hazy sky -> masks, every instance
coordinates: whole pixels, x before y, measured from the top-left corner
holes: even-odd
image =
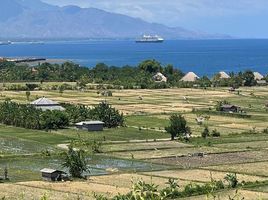
[[[42,0],[46,2],[58,5],[77,5],[83,7],[94,7],[113,12],[129,15],[134,17],[138,17],[150,22],[156,22],[172,26],[181,26],[185,28],[195,30],[213,33],[221,33],[228,34],[239,37],[268,38],[268,0]]]

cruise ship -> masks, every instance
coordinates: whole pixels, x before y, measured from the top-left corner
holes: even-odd
[[[0,41],[0,45],[9,45],[13,43],[10,41]]]
[[[136,43],[161,43],[165,40],[163,38],[157,35],[154,36],[150,35],[143,35],[142,37],[136,40]]]

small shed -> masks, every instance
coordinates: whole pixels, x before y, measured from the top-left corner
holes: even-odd
[[[90,131],[103,131],[104,125],[105,123],[101,121],[84,121],[80,122],[75,124],[75,125],[77,129],[85,130]]]
[[[229,87],[229,92],[235,92],[237,90],[233,87],[231,87],[230,89]]]
[[[51,182],[58,181],[62,181],[66,179],[67,175],[65,172],[58,170],[51,169],[47,168],[45,168],[41,170],[40,171],[42,175],[43,180],[48,181],[53,181]]]
[[[224,112],[232,112],[236,113],[240,111],[242,109],[240,107],[233,105],[226,104],[221,106],[221,111]]]

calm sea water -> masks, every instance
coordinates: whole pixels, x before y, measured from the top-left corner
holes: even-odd
[[[187,40],[183,41],[165,41],[164,43],[138,44],[132,41],[80,41],[58,42],[47,42],[44,44],[16,44],[5,46],[0,46],[0,56],[15,57],[42,57],[54,59],[66,59],[71,60],[85,66],[91,67],[96,65],[96,63],[103,62],[109,65],[122,66],[127,64],[134,66],[143,60],[148,59],[154,59],[158,60],[163,64],[172,64],[185,72],[193,71],[200,75],[211,75],[221,70],[228,72],[234,71],[235,72],[248,69],[260,72],[264,74],[268,74],[268,40],[208,40],[196,41]]]

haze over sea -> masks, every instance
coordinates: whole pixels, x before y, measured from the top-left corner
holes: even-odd
[[[0,45],[0,57],[42,57],[50,59],[66,59],[80,64],[84,66],[91,67],[95,66],[98,62],[103,62],[109,65],[120,66],[129,65],[134,66],[143,60],[148,59],[155,59],[159,61],[163,64],[172,64],[184,72],[193,71],[200,76],[205,75],[211,76],[219,71],[234,72],[242,71],[248,69],[266,74],[268,73],[268,40],[179,40],[177,41],[166,41],[163,43],[150,43],[142,44],[131,41],[75,41],[53,42],[46,42],[42,44],[16,43],[11,45]]]

